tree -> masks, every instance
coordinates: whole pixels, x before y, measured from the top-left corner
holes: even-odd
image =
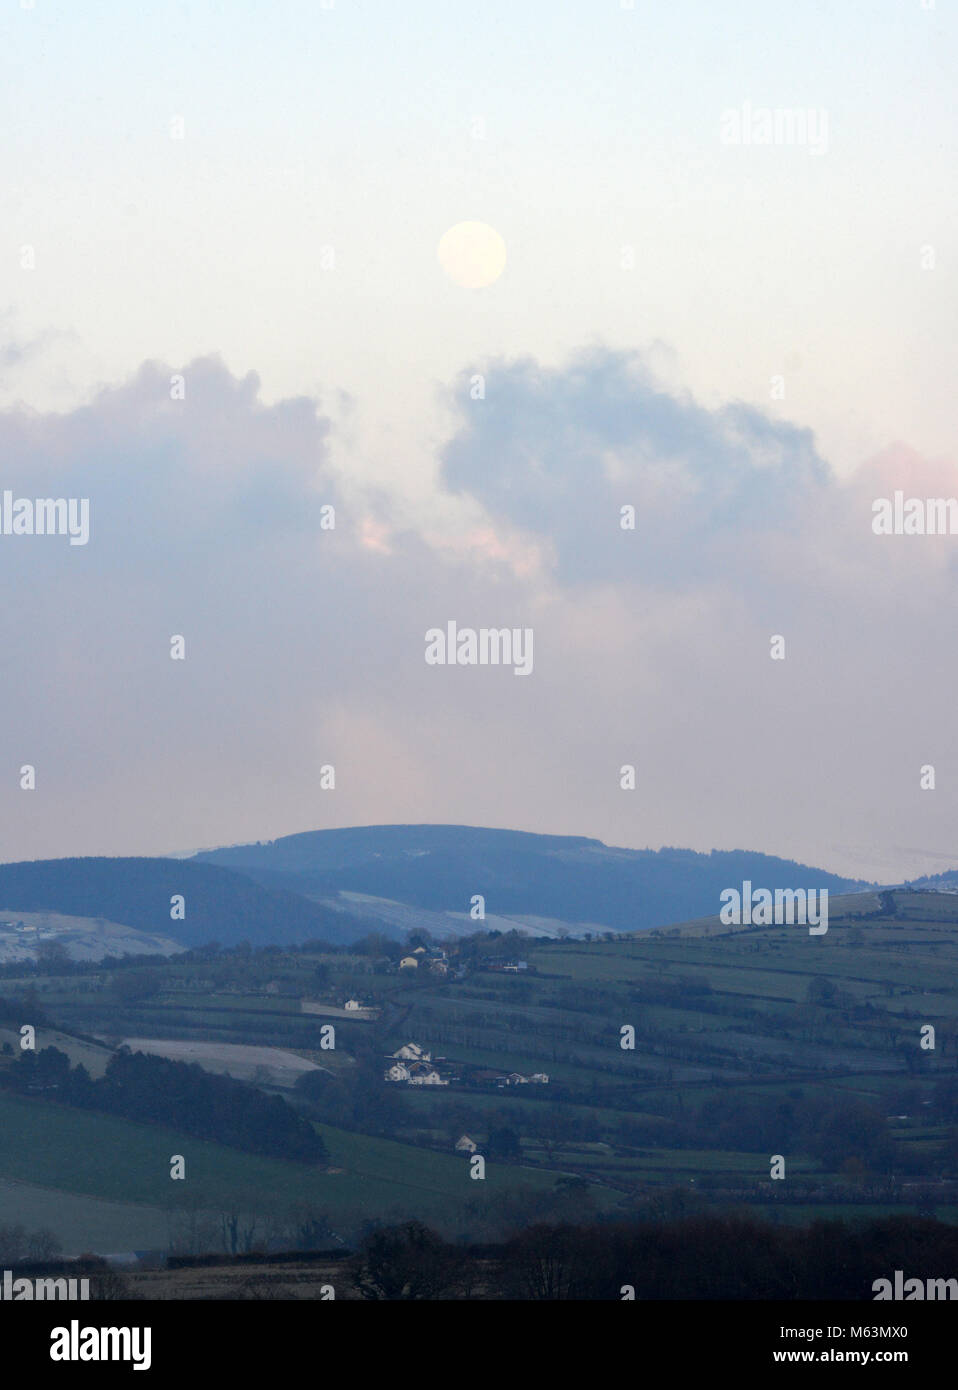
[[[379,932],[372,932],[358,940],[351,948],[354,953],[378,957],[387,957],[391,960],[397,960],[407,952],[398,941]]]
[[[250,1253],[254,1248],[255,1235],[259,1221],[255,1214],[244,1214],[236,1209],[221,1213],[221,1222],[224,1248],[232,1255],[239,1253]]]
[[[69,952],[63,942],[48,939],[39,942],[36,949],[36,958],[39,969],[44,973],[53,974],[62,973],[69,970],[72,964]]]
[[[836,986],[824,976],[816,975],[809,980],[806,991],[806,997],[809,1002],[821,1006],[827,1006],[833,1002],[836,994]]]
[[[162,977],[156,969],[148,968],[126,969],[116,972],[111,981],[111,991],[121,1003],[130,1003],[155,996],[162,986]]]
[[[23,1074],[24,1081],[41,1089],[67,1091],[70,1080],[70,1058],[56,1047],[46,1047],[37,1052],[24,1052],[21,1056],[19,1068],[27,1067]]]
[[[308,1204],[299,1203],[293,1206],[290,1211],[289,1218],[293,1229],[294,1249],[307,1251],[327,1248],[333,1245],[336,1240],[328,1213],[319,1210]]]
[[[563,1300],[576,1298],[587,1278],[589,1264],[583,1246],[583,1232],[572,1226],[553,1226],[537,1225],[522,1233],[507,1244],[503,1262],[505,1286],[511,1294],[531,1300]]]
[[[40,1229],[29,1234],[27,1238],[27,1258],[32,1260],[41,1261],[51,1260],[62,1252],[62,1244],[55,1234],[47,1229]]]
[[[521,1149],[520,1136],[512,1126],[503,1126],[491,1129],[488,1136],[487,1150],[490,1157],[506,1160],[514,1160],[521,1157]]]
[[[353,1271],[353,1283],[365,1299],[405,1301],[436,1299],[449,1295],[461,1282],[465,1260],[465,1253],[449,1246],[435,1233],[416,1220],[399,1226],[383,1228],[369,1233],[362,1242],[358,1260]]]
[[[0,1227],[0,1261],[5,1265],[13,1264],[26,1257],[27,1249],[27,1232],[22,1225]]]
[[[100,1257],[88,1254],[81,1255],[77,1264],[77,1269],[82,1275],[90,1277],[90,1292],[91,1300],[114,1300],[125,1301],[135,1299],[139,1296],[128,1279],[110,1266],[106,1260]]]
[[[314,1164],[328,1161],[325,1143],[312,1124],[281,1096],[268,1094],[247,1083],[207,1072],[198,1065],[133,1052],[122,1046],[110,1056],[104,1076],[94,1082],[82,1064],[71,1070],[68,1057],[56,1048],[24,1052],[17,1064],[0,1071],[1,1082],[21,1091],[56,1090],[57,1099],[76,1106],[118,1114],[141,1122],[169,1125],[195,1137],[214,1140],[247,1151]]]

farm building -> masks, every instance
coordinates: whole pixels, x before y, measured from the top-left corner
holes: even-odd
[[[414,1061],[431,1061],[431,1052],[424,1049],[418,1044],[413,1041],[402,1046],[395,1052],[391,1054],[393,1058],[399,1058]]]
[[[423,1062],[411,1064],[408,1069],[409,1073],[409,1084],[416,1085],[449,1085],[448,1081],[442,1079],[438,1071],[430,1064]]]

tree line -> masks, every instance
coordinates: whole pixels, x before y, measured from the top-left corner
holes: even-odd
[[[888,1217],[861,1224],[820,1220],[804,1228],[775,1226],[730,1213],[645,1224],[533,1225],[498,1247],[453,1245],[417,1221],[368,1232],[351,1267],[352,1284],[366,1299],[403,1301],[469,1298],[543,1301],[562,1300],[872,1300],[874,1282],[902,1269],[906,1276],[958,1276],[958,1228],[919,1217]]]
[[[282,1097],[270,1095],[247,1083],[206,1071],[197,1064],[177,1061],[120,1048],[109,1059],[104,1076],[94,1081],[82,1063],[72,1068],[68,1056],[53,1046],[36,1052],[24,1050],[18,1063],[0,1071],[0,1085],[26,1095],[42,1095],[72,1106],[104,1112],[140,1122],[167,1125],[192,1137],[217,1142],[248,1152],[314,1164],[324,1163],[328,1156],[324,1142],[313,1126]]]

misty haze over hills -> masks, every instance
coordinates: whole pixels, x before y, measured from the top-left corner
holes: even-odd
[[[745,851],[713,851],[707,855],[683,849],[635,850],[612,848],[593,838],[542,835],[501,829],[442,825],[364,827],[315,831],[284,837],[275,841],[203,852],[195,860],[241,872],[267,888],[299,893],[325,905],[382,917],[384,928],[400,926],[389,905],[402,904],[417,910],[421,925],[466,933],[480,925],[468,916],[473,895],[484,896],[487,925],[560,935],[564,930],[640,930],[717,912],[721,890],[750,878],[756,885],[826,888],[835,893],[870,886],[781,858]],[[441,922],[421,921],[424,914],[443,914]]]
[[[429,930],[435,937],[465,935],[483,928],[554,937],[643,930],[717,915],[722,891],[751,880],[753,887],[827,889],[833,894],[862,891],[876,886],[779,857],[743,850],[700,852],[670,847],[654,850],[619,849],[588,837],[545,835],[502,829],[445,825],[389,825],[304,832],[267,841],[203,851],[186,860],[169,857],[79,858],[0,864],[0,913],[50,912],[105,920],[168,938],[186,949],[216,940],[226,947],[244,940],[257,946],[318,940],[347,945],[376,930],[401,941],[414,928]],[[958,890],[958,869],[908,885],[941,891]],[[179,893],[187,900],[184,919],[170,918],[171,898]],[[469,909],[476,894],[484,898],[484,919],[473,918]]]

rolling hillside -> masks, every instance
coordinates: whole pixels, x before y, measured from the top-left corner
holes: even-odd
[[[76,858],[0,865],[0,913],[49,911],[80,918],[102,919],[166,937],[187,948],[218,941],[227,946],[246,940],[253,945],[320,939],[334,942],[356,938],[356,928],[344,928],[342,915],[281,888],[266,888],[244,875],[214,864],[158,858]],[[185,918],[171,919],[171,899],[175,894],[185,897]]]
[[[943,1220],[958,1221],[958,895],[885,889],[835,897],[826,936],[787,926],[724,927],[714,916],[606,939],[522,942],[523,970],[515,968],[516,937],[485,935],[448,945],[451,972],[405,971],[376,944],[171,957],[148,968],[83,961],[62,974],[8,970],[1,991],[12,1000],[34,997],[59,1032],[42,1031],[41,1045],[74,1034],[78,1059],[99,1070],[103,1048],[93,1037],[167,1039],[161,1049],[229,1058],[236,1049],[282,1048],[327,1074],[315,1090],[287,1082],[286,1095],[318,1126],[332,1159],[324,1172],[188,1140],[154,1127],[66,1108],[44,1097],[1,1096],[0,1213],[19,1197],[37,1211],[43,1187],[64,1230],[90,1230],[91,1200],[104,1201],[104,1231],[122,1230],[120,1203],[138,1204],[144,1231],[158,1229],[183,1191],[163,1170],[171,1152],[192,1153],[193,1192],[208,1217],[218,1201],[246,1201],[266,1222],[280,1205],[309,1201],[356,1230],[363,1221],[416,1216],[458,1233],[522,1228],[566,1194],[577,1209],[655,1216],[707,1206],[747,1208],[783,1221],[935,1211]],[[412,1040],[432,1053],[447,1083],[441,1086],[402,1086],[384,1080],[384,1059]],[[304,999],[339,1007],[350,996],[374,1003],[375,1020],[351,1019],[338,1007],[335,1050],[322,1051],[322,1017],[303,1010]],[[488,1184],[472,1184],[454,1144],[466,1133],[490,1160]],[[0,1040],[0,1066],[17,1066],[15,1027]],[[785,1181],[770,1181],[770,1155],[785,1157]],[[180,1233],[190,1217],[186,1206],[173,1223]],[[258,1084],[274,1091],[277,1078],[262,1076]]]
[[[308,1211],[328,1215],[333,1229],[350,1235],[373,1214],[407,1216],[416,1214],[442,1228],[461,1229],[475,1193],[465,1163],[456,1155],[427,1152],[402,1143],[351,1134],[324,1125],[321,1130],[332,1160],[325,1171],[253,1155],[154,1126],[3,1093],[0,1097],[0,1222],[26,1219],[53,1230],[70,1254],[173,1245],[188,1250],[192,1231],[208,1229],[217,1240],[223,1214],[236,1213],[259,1234]],[[558,1174],[501,1164],[489,1167],[488,1190],[491,1196],[521,1185],[543,1190],[551,1189]],[[170,1154],[184,1154],[188,1178],[180,1183],[170,1180]]]
[[[459,916],[471,930],[468,914],[472,895],[483,894],[486,913],[511,919],[520,930],[528,930],[530,918],[580,927],[580,934],[595,928],[628,931],[682,921],[714,911],[722,889],[749,879],[756,883],[846,891],[866,886],[792,861],[745,851],[634,850],[609,848],[597,840],[472,827],[424,826],[379,826],[309,832],[272,841],[204,852],[190,862],[217,865],[250,875],[263,885],[298,892],[339,907],[352,907],[339,893],[367,895],[360,904],[365,914],[376,915],[375,899],[388,900],[381,914],[382,929],[399,936],[397,905]]]

